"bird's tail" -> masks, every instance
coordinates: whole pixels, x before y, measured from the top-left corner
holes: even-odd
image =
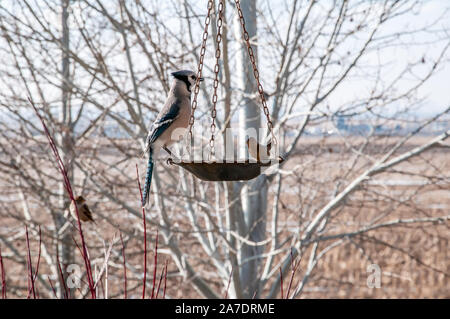
[[[149,154],[147,170],[145,179],[144,194],[143,192],[142,206],[144,206],[149,202],[150,188],[151,185],[153,168],[154,164],[152,155],[153,151],[153,147],[149,147]]]

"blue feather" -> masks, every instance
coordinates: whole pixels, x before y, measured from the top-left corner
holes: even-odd
[[[148,141],[148,145],[150,145],[156,141],[162,134],[173,122],[179,115],[180,109],[179,101],[177,100],[172,104],[167,113],[154,123],[154,127],[153,131],[149,136]]]
[[[154,127],[150,134],[148,135],[146,143],[146,151],[149,150],[149,156],[144,189],[142,204],[144,207],[149,201],[150,189],[152,177],[153,168],[154,164],[152,156],[153,150],[152,145],[164,132],[173,122],[179,115],[180,111],[180,101],[176,100],[170,107],[165,114],[160,117],[154,124],[153,127]]]
[[[150,146],[148,163],[147,170],[145,179],[144,194],[143,192],[142,206],[145,206],[149,201],[150,190],[152,178],[153,167],[154,165],[152,156],[153,150]]]

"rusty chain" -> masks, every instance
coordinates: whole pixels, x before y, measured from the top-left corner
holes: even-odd
[[[273,129],[273,124],[271,120],[269,111],[266,100],[264,95],[264,91],[259,78],[259,72],[256,63],[256,61],[253,50],[250,43],[250,37],[247,31],[245,26],[245,22],[241,8],[240,4],[240,0],[235,0],[236,7],[238,12],[239,19],[243,30],[244,39],[246,43],[249,58],[252,64],[254,77],[257,83],[257,87],[261,100],[265,116],[266,116],[268,128],[270,132],[272,139],[272,149],[274,149],[277,144],[277,140],[274,134]]]
[[[277,140],[273,131],[273,124],[271,120],[269,111],[265,97],[263,88],[259,78],[259,74],[253,49],[250,43],[250,37],[245,26],[245,21],[240,4],[240,0],[235,0],[235,2],[243,32],[243,36],[245,41],[249,57],[252,64],[254,77],[257,83],[257,89],[261,99],[263,110],[267,120],[267,124],[272,138],[272,150],[276,146]],[[220,44],[222,39],[223,9],[224,5],[223,0],[219,0],[216,41],[217,45],[215,57],[216,58],[216,62],[214,70],[215,76],[213,87],[214,87],[213,98],[212,97],[213,106],[211,113],[212,120],[210,144],[211,154],[214,154],[214,144],[215,138],[214,136],[216,127],[215,120],[216,120],[217,88],[219,83],[218,76],[220,67],[219,62],[221,53],[220,48]],[[213,9],[214,1],[212,0],[208,0],[208,10],[206,16],[199,61],[198,65],[196,82],[195,83],[191,114],[189,122],[189,130],[190,140],[192,141],[193,135],[192,131],[195,119],[194,114],[198,104],[197,99],[199,91],[199,79],[201,78],[208,35],[208,29],[211,19],[211,10]]]
[[[213,0],[208,0],[208,9],[207,14],[205,20],[205,25],[203,34],[199,60],[194,89],[194,95],[193,99],[192,104],[191,114],[189,122],[189,129],[190,141],[192,141],[193,137],[192,131],[195,119],[194,114],[197,107],[197,99],[199,91],[199,86],[200,80],[202,73],[204,58],[206,50],[206,44],[208,36],[208,29],[210,22],[211,18],[210,17],[213,6]]]
[[[216,53],[215,52],[216,63],[214,69],[215,77],[213,85],[214,90],[212,99],[213,105],[211,112],[212,121],[211,125],[211,129],[210,148],[211,152],[210,155],[215,155],[215,145],[214,147],[215,135],[214,137],[216,126],[215,121],[217,113],[216,112],[216,106],[218,97],[217,96],[217,90],[219,82],[218,76],[220,68],[219,62],[221,54],[220,45],[222,38],[223,11],[224,5],[223,0],[219,0],[218,10],[217,27],[216,44],[217,42]]]

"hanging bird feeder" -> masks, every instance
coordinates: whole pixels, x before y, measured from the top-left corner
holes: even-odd
[[[206,181],[235,181],[250,180],[257,177],[261,174],[261,168],[273,165],[273,163],[251,162],[247,161],[243,162],[222,162],[224,163],[216,162],[184,162],[186,161],[177,162],[169,161],[169,163],[177,165],[187,170],[200,179]],[[281,157],[278,162],[281,163],[283,159]]]
[[[230,181],[249,180],[255,178],[261,174],[261,169],[282,162],[284,158],[278,157],[278,159],[265,162],[259,161],[236,161],[232,162],[224,161],[203,161],[199,162],[189,161],[175,161],[169,157],[168,164],[177,165],[187,170],[201,180],[210,181]],[[213,156],[215,152],[214,147],[215,138],[214,137],[216,126],[215,121],[216,117],[217,89],[219,82],[218,78],[219,68],[219,61],[221,54],[220,45],[222,38],[222,32],[224,0],[219,0],[217,22],[216,49],[215,57],[216,61],[214,69],[215,76],[213,86],[213,92],[211,116],[212,121],[211,128],[210,149]],[[272,145],[276,145],[277,141],[273,132],[273,127],[262,86],[259,79],[259,73],[257,68],[256,61],[250,42],[250,38],[245,26],[245,23],[239,0],[235,0],[236,6],[243,32],[243,37],[245,41],[249,58],[252,64],[254,77],[256,81],[258,90],[271,138]],[[203,63],[206,50],[206,43],[208,36],[208,29],[211,19],[211,12],[213,8],[214,0],[209,0],[203,35],[199,61],[192,105],[192,109],[189,124],[189,134],[192,142],[193,135],[194,115],[197,105],[197,98],[199,91],[199,81],[202,76]]]

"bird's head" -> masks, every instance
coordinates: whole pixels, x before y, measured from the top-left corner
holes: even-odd
[[[191,88],[195,85],[197,79],[197,75],[193,71],[187,70],[182,70],[171,73],[171,75],[178,81],[180,81],[186,84],[187,88],[188,91],[191,92]],[[203,78],[200,78],[199,81],[203,81]]]
[[[77,204],[81,204],[85,202],[85,200],[83,196],[77,196],[76,198],[75,196],[75,201]]]

